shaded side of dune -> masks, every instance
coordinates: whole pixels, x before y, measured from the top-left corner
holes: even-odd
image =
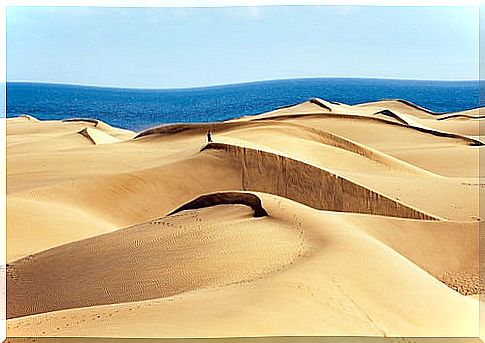
[[[463,135],[431,129],[424,127],[404,124],[399,122],[376,117],[370,117],[352,114],[348,114],[332,113],[328,112],[324,113],[323,112],[318,114],[311,114],[297,113],[289,115],[284,115],[272,116],[271,119],[276,120],[280,120],[300,118],[316,118],[323,117],[336,118],[342,120],[359,120],[364,121],[384,124],[403,127],[420,132],[433,135],[433,136],[449,138],[458,140],[469,146],[482,146],[484,143],[476,139],[468,137]],[[261,119],[256,118],[252,121],[260,121],[265,120],[265,118]]]
[[[300,118],[312,118],[327,117],[348,120],[357,120],[403,127],[416,131],[434,136],[455,139],[467,145],[474,146],[482,146],[484,143],[476,139],[462,135],[419,126],[412,125],[395,113],[389,110],[383,110],[374,114],[390,118],[388,119],[351,114],[337,113],[330,112],[324,112],[316,114],[298,113],[275,115],[268,118],[265,117],[261,118],[256,117],[247,122],[226,122],[204,123],[184,123],[163,125],[146,130],[137,134],[133,139],[154,135],[173,134],[185,132],[198,133],[204,133],[210,130],[227,130],[244,126],[257,125],[258,122],[263,122],[271,120],[273,124],[275,120],[282,120]]]
[[[393,199],[387,197],[330,172],[303,162],[268,152],[222,143],[209,143],[202,150],[212,149],[225,151],[240,160],[242,167],[242,189],[249,191],[259,191],[279,195],[317,209],[333,211],[362,213],[415,219],[432,220],[439,219],[431,215],[424,213]]]
[[[463,114],[450,114],[452,115],[448,115],[437,118],[438,121],[444,121],[450,119],[469,119],[476,120],[485,119],[485,115],[480,115],[476,116]]]
[[[324,100],[317,98],[313,98],[309,100],[310,102],[319,106],[331,112],[332,111],[331,107],[328,106]]]
[[[382,115],[390,118],[395,120],[400,123],[406,125],[410,125],[407,121],[397,114],[392,111],[388,109],[384,109],[375,113],[375,115]]]
[[[102,131],[95,129],[87,128],[85,128],[78,132],[78,133],[86,138],[90,143],[95,145],[104,144],[115,143],[120,141],[120,140]]]
[[[61,245],[12,262],[7,265],[7,319],[66,309],[113,304],[164,298],[213,287],[223,287],[250,283],[260,280],[268,275],[293,266],[306,254],[309,248],[303,235],[290,224],[267,217],[257,220],[252,217],[249,210],[243,206],[233,206],[229,208],[210,208],[156,219],[123,229]],[[258,214],[264,214],[259,197],[249,194],[233,192],[205,198],[204,203],[212,205],[219,200],[227,203],[232,201],[247,202],[258,209]]]
[[[203,195],[185,204],[168,214],[171,215],[186,210],[190,210],[226,204],[242,204],[251,207],[254,213],[253,217],[263,217],[268,215],[268,214],[262,205],[259,197],[251,193],[233,192],[223,192],[217,193]]]
[[[241,123],[239,122],[216,122],[214,123],[190,123],[168,124],[155,127],[141,132],[136,135],[133,139],[136,139],[153,135],[161,135],[176,134],[184,132],[197,133],[204,133],[210,130],[223,130],[240,127],[242,125],[254,125],[254,123],[248,122]]]
[[[386,99],[383,101],[392,101],[400,103],[410,107],[416,110],[417,110],[433,115],[441,114],[440,113],[432,111],[424,107],[418,105],[410,101],[402,99]]]
[[[253,127],[255,128],[262,127],[267,124],[277,128],[293,128],[305,131],[312,136],[314,140],[320,143],[345,150],[351,152],[388,167],[411,174],[420,175],[432,175],[437,177],[438,175],[419,168],[382,152],[333,133],[312,127],[291,122],[284,122],[260,120],[253,120],[244,122],[223,122],[215,123],[185,124],[172,124],[159,126],[140,133],[134,139],[156,135],[169,135],[183,133],[196,133],[203,134],[210,130],[215,134],[245,128]],[[363,118],[366,119],[374,119],[372,118]]]
[[[66,118],[68,119],[63,119],[62,122],[74,122],[89,123],[94,125],[95,128],[99,123],[99,120],[95,119],[87,118]]]

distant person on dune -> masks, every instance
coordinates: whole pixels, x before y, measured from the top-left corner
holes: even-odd
[[[208,130],[207,135],[207,139],[208,143],[214,142],[212,140],[212,135],[210,130]]]

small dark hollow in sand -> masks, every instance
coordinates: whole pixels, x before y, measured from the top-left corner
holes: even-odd
[[[62,122],[86,122],[94,124],[95,128],[99,123],[100,122],[96,119],[86,118],[66,118],[68,119],[63,119]]]
[[[253,209],[253,217],[263,217],[269,215],[263,207],[259,197],[251,193],[233,192],[224,192],[222,193],[215,193],[201,196],[187,203],[168,214],[171,215],[186,210],[190,210],[226,204],[240,204],[248,206]]]

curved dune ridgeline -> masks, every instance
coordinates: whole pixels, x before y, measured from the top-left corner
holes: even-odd
[[[380,164],[394,170],[399,170],[406,174],[417,175],[432,175],[438,177],[438,175],[417,167],[378,150],[333,133],[320,129],[292,122],[268,120],[253,120],[249,121],[212,123],[210,124],[203,123],[191,124],[176,124],[164,125],[141,132],[134,139],[159,135],[169,135],[182,133],[193,134],[205,134],[208,130],[212,130],[213,134],[217,135],[223,133],[233,133],[240,129],[253,128],[267,129],[271,130],[275,128],[288,129],[293,130],[295,136],[304,134],[311,137],[313,141],[350,152],[361,156],[369,160]]]
[[[20,115],[16,117],[13,118],[20,118],[28,120],[28,121],[39,122],[39,120],[33,116],[28,114],[24,114]]]
[[[477,337],[479,332],[479,225],[484,219],[479,210],[479,192],[485,185],[479,177],[479,157],[482,152],[479,109],[438,115],[406,101],[388,100],[352,105],[314,98],[299,104],[284,106],[269,112],[212,123],[162,125],[138,133],[117,128],[96,119],[38,120],[29,117],[7,118],[7,267],[7,335],[11,337],[175,337],[322,336]],[[213,134],[208,143],[208,130]]]
[[[397,201],[393,200],[332,173],[306,163],[271,153],[244,147],[221,143],[209,143],[201,150],[224,150],[241,161],[242,165],[242,181],[244,190],[264,192],[279,195],[318,209],[333,211],[352,212],[373,214],[418,219],[434,220],[439,219],[432,215],[421,212]]]
[[[485,119],[485,117],[484,115],[480,115],[476,116],[463,114],[453,114],[449,115],[443,116],[436,118],[439,122],[440,121],[451,119],[473,119],[477,120],[481,119]]]
[[[122,335],[179,337],[181,329],[185,336],[283,335],[288,332],[289,317],[292,329],[314,335],[326,332],[337,334],[408,335],[418,330],[429,335],[457,333],[463,336],[472,331],[474,303],[446,286],[421,268],[436,259],[439,270],[454,271],[461,264],[467,265],[467,258],[453,248],[462,246],[458,235],[440,235],[439,222],[318,211],[288,199],[256,192],[270,216],[254,219],[248,206],[222,205],[184,211],[103,235],[60,246],[11,263],[7,268],[8,284],[8,330],[31,333],[35,336],[71,336],[83,329],[81,335],[99,336]],[[270,327],[254,325],[255,321],[268,316],[278,325]],[[451,254],[440,259],[441,251],[426,250],[442,243]],[[393,316],[389,319],[389,307],[382,304],[393,304]],[[386,293],[374,285],[387,285]],[[344,324],[353,321],[349,328]]]
[[[447,113],[440,113],[432,111],[407,100],[399,99],[383,99],[377,101],[359,104],[355,105],[355,107],[365,108],[366,107],[375,107],[386,108],[410,114],[417,117],[424,118],[430,118]]]
[[[427,134],[435,136],[454,139],[471,146],[481,146],[485,144],[477,139],[456,133],[443,131],[422,125],[412,123],[402,115],[395,112],[395,110],[378,106],[376,111],[364,114],[360,114],[355,108],[362,105],[357,105],[353,107],[341,108],[345,105],[339,105],[316,98],[308,101],[308,103],[317,105],[327,111],[312,113],[301,113],[297,111],[281,114],[276,111],[254,116],[248,116],[223,122],[209,123],[192,123],[170,124],[158,126],[138,133],[133,139],[159,134],[157,135],[194,132],[204,132],[208,130],[217,130],[222,131],[240,127],[242,125],[253,125],[259,122],[270,122],[276,124],[277,121],[283,122],[288,119],[319,118],[332,118],[344,120],[357,120],[365,122],[392,125],[401,127]],[[440,116],[437,114],[433,118],[439,121]],[[291,109],[291,107],[284,107],[281,109]],[[333,110],[330,106],[336,107]],[[419,110],[419,105],[415,107]],[[377,117],[378,114],[383,117]]]
[[[215,193],[201,196],[187,203],[168,214],[169,216],[182,211],[202,208],[220,205],[235,204],[240,204],[248,206],[253,209],[253,217],[263,217],[269,215],[262,206],[260,198],[255,195],[250,193],[234,192],[223,192],[221,193]]]
[[[99,120],[90,118],[66,118],[68,119],[63,119],[62,122],[74,122],[89,123],[94,125],[94,127],[99,126],[97,125],[101,122]]]
[[[220,206],[189,211],[157,219],[120,230],[56,247],[13,262],[7,266],[8,287],[7,318],[12,318],[65,309],[166,298],[179,294],[210,288],[250,283],[294,264],[306,251],[301,235],[288,224],[273,225],[274,220],[266,217],[255,220],[247,207],[234,204],[224,208]],[[232,192],[225,195],[209,195],[204,201],[214,201],[213,206],[236,200],[251,203],[262,215],[261,201],[256,195]]]
[[[390,125],[398,126],[440,137],[452,138],[471,146],[482,146],[484,143],[476,139],[462,135],[419,126],[408,125],[400,123],[401,122],[392,121],[376,117],[371,117],[352,114],[324,113],[319,114],[295,114],[289,115],[271,116],[271,119],[276,119],[281,120],[299,118],[316,118],[321,117],[338,118],[342,120],[356,120],[380,123]],[[264,120],[267,118],[262,118],[254,120]]]
[[[405,125],[409,125],[409,123],[403,118],[390,110],[386,109],[382,110],[381,110],[375,113],[375,115],[381,115],[394,119],[398,122]]]
[[[62,120],[63,123],[70,123],[84,125],[88,125],[78,132],[84,136],[94,144],[100,144],[113,143],[122,140],[130,139],[134,136],[134,132],[129,130],[118,128],[113,127],[102,121],[97,119],[87,118],[70,118]]]
[[[424,107],[418,105],[410,101],[402,99],[385,99],[387,100],[382,100],[384,101],[395,102],[400,103],[404,105],[423,112],[433,115],[442,114],[442,113],[435,112],[428,109]]]
[[[85,128],[80,131],[79,130],[79,134],[83,136],[87,139],[93,144],[97,145],[102,144],[107,144],[114,143],[122,141],[121,140],[114,137],[100,130],[99,130],[92,128]]]
[[[328,102],[318,98],[314,98],[309,100],[310,102],[319,106],[331,112],[332,112],[332,108],[328,105],[333,103]]]

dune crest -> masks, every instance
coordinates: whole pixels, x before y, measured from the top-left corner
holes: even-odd
[[[410,123],[408,121],[397,114],[388,109],[384,109],[374,113],[376,115],[383,115],[394,119],[399,123],[406,125],[410,125]]]
[[[94,128],[95,127],[101,122],[99,120],[90,118],[68,118],[61,121],[66,122],[76,122],[93,124]]]
[[[114,333],[135,335],[180,337],[180,329],[184,327],[183,336],[214,336],[284,334],[294,330],[307,335],[317,335],[325,332],[335,334],[408,335],[417,330],[426,335],[450,334],[471,335],[477,324],[473,319],[477,303],[455,292],[400,254],[377,239],[356,228],[350,218],[316,210],[281,197],[257,193],[270,216],[254,219],[249,208],[239,205],[221,205],[182,212],[112,233],[62,246],[13,263],[9,267],[9,282],[13,288],[12,301],[17,304],[9,315],[9,330],[28,331],[36,335],[68,336],[82,328],[91,335],[105,337]],[[373,216],[361,216],[361,229],[372,229],[376,224]],[[251,325],[270,314],[274,324],[269,327]],[[33,282],[38,286],[27,296],[20,291]],[[413,282],[403,282],[394,274],[397,269]],[[388,284],[387,292],[376,289],[375,284]],[[16,317],[27,312],[45,312],[32,316]],[[383,307],[381,303],[393,303],[393,310]],[[207,320],[193,321],[195,315]],[[80,254],[82,263],[75,263]],[[352,326],[343,325],[352,319]],[[101,277],[109,271],[110,278]],[[219,315],[223,307],[225,316]],[[391,219],[399,224],[401,219]]]
[[[11,263],[7,272],[9,296],[7,318],[12,318],[63,309],[129,302],[168,297],[178,294],[208,287],[214,287],[251,282],[295,262],[304,252],[302,237],[290,226],[271,227],[255,220],[246,206],[236,205],[221,205],[214,208],[192,209],[121,230],[57,247]],[[234,200],[236,193],[227,193],[226,197],[215,194],[212,199]],[[257,197],[250,197],[246,195],[245,200],[254,201]],[[269,224],[273,220],[261,218]],[[36,284],[35,290],[28,286]],[[111,276],[106,278],[108,269]]]
[[[263,151],[221,143],[208,143],[202,150],[212,149],[225,151],[239,159],[243,165],[242,178],[243,190],[265,192],[282,196],[318,209],[334,211],[365,213],[401,217],[408,218],[434,220],[439,219],[432,215],[421,212],[397,201],[391,199],[329,172],[300,161]],[[305,189],[313,189],[311,194],[306,194]]]
[[[26,119],[29,121],[38,122],[39,120],[33,116],[28,114],[24,114],[13,118],[9,118],[9,119],[13,119],[17,118]]]
[[[268,215],[268,214],[261,204],[261,200],[255,195],[250,193],[236,192],[224,192],[222,193],[214,193],[206,195],[203,195],[181,206],[168,214],[169,216],[182,211],[191,210],[219,205],[236,204],[240,204],[248,206],[253,210],[253,217],[263,217]]]
[[[96,129],[90,128],[85,128],[80,131],[79,130],[79,134],[85,137],[91,142],[96,145],[103,144],[108,144],[120,142],[121,140],[110,135],[102,131]]]
[[[319,106],[331,112],[332,112],[332,108],[331,107],[332,103],[326,101],[318,98],[314,98],[310,100],[310,102]]]
[[[479,253],[480,191],[485,185],[479,178],[479,156],[484,148],[480,138],[481,117],[478,109],[439,115],[402,100],[384,100],[355,106],[316,98],[269,112],[215,123],[161,125],[138,133],[112,126],[96,119],[38,120],[11,117],[7,121],[7,310],[8,336],[173,337],[332,335],[477,337],[478,333]],[[208,129],[212,132],[212,142],[207,141]]]
[[[481,119],[485,119],[485,116],[481,115],[476,115],[476,116],[464,114],[452,114],[450,115],[441,116],[436,120],[443,121],[441,120],[456,119],[475,119],[477,120]]]

